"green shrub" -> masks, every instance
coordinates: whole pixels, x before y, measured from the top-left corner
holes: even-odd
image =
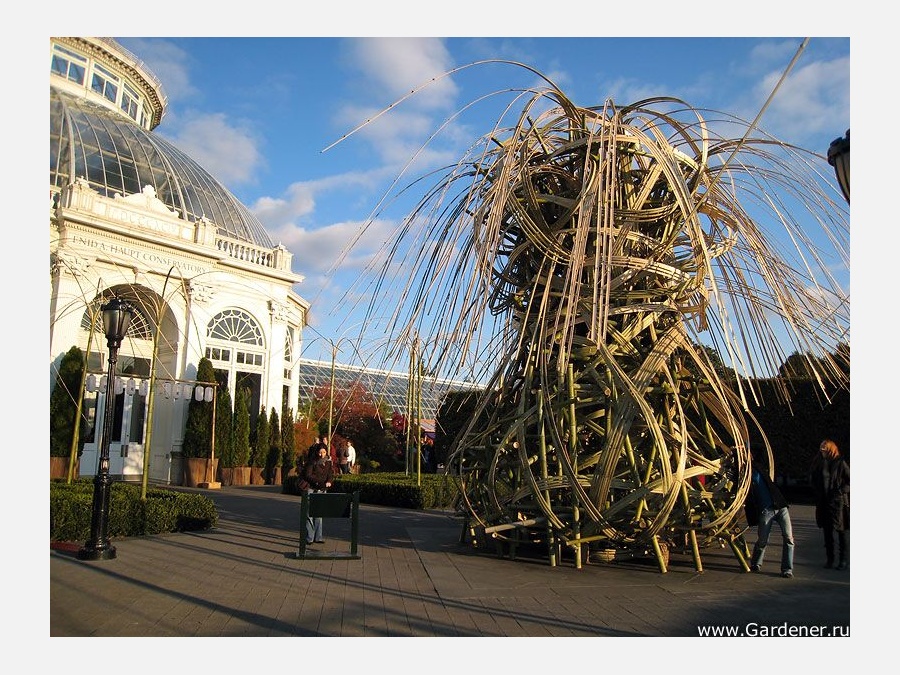
[[[270,446],[269,440],[270,436],[269,421],[264,405],[257,416],[255,443],[252,443],[252,450],[250,458],[250,466],[258,468],[264,468],[269,454]]]
[[[223,468],[232,468],[236,466],[236,459],[233,438],[233,412],[231,398],[227,387],[220,386],[217,393],[216,406],[215,435],[215,452],[220,464]]]
[[[209,458],[212,447],[212,426],[213,404],[204,400],[198,401],[194,398],[192,386],[190,399],[188,405],[187,417],[182,447],[182,453],[184,458]],[[206,357],[202,357],[198,365],[197,376],[197,382],[208,383],[215,382],[215,371],[211,361]]]
[[[441,474],[421,474],[421,485],[417,485],[417,476],[398,472],[383,473],[351,474],[343,474],[335,477],[332,492],[360,492],[360,503],[384,505],[415,509],[447,509],[453,506],[458,495],[458,485],[454,477]],[[300,495],[298,476],[291,476],[284,479],[282,493]]]
[[[282,412],[281,427],[281,456],[282,476],[284,477],[295,464],[296,458],[294,443],[294,418],[293,409],[285,407]]]
[[[50,398],[50,456],[70,456],[73,431],[78,413],[77,409],[84,359],[83,353],[77,346],[73,346],[62,358]],[[84,443],[83,437],[78,440],[77,452],[80,456]],[[85,429],[81,429],[82,435]]]
[[[243,386],[237,391],[234,408],[233,429],[232,441],[234,450],[234,466],[238,467],[249,466],[251,451],[251,445],[250,440],[251,430],[249,410],[250,390]]]
[[[148,535],[169,532],[206,530],[216,526],[218,522],[218,514],[213,501],[204,495],[180,492],[162,488],[148,489],[146,501],[140,499],[140,485],[116,482],[110,485],[108,536],[113,537]],[[80,479],[70,484],[60,481],[50,481],[50,541],[87,541],[90,537],[94,486],[92,479]]]

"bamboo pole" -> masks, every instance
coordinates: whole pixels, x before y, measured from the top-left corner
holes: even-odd
[[[83,406],[84,394],[86,383],[90,352],[96,323],[99,313],[100,303],[96,303],[97,308],[96,312],[91,311],[91,305],[88,305],[88,310],[90,314],[90,325],[88,341],[83,363],[76,408],[76,413],[74,422],[68,467],[67,468],[67,484],[71,484],[74,478],[74,473],[79,443],[81,421]],[[98,280],[97,295],[99,295],[100,283]]]
[[[146,501],[147,496],[150,462],[150,457],[152,450],[152,442],[153,420],[155,407],[156,369],[158,354],[159,337],[163,315],[166,307],[166,289],[172,274],[177,267],[173,265],[169,269],[166,275],[161,294],[158,301],[152,347],[148,385],[148,399],[147,403],[148,411],[145,421],[145,448],[143,461],[140,501]],[[182,277],[182,290],[184,282]]]
[[[210,455],[207,459],[207,472],[208,480],[204,483],[197,484],[199,488],[210,489],[221,489],[221,482],[215,481],[215,477],[213,474],[213,468],[215,465],[215,436],[217,403],[217,395],[218,383],[214,382],[212,383],[197,383],[200,384],[206,384],[210,386],[213,392],[212,401],[211,431],[210,446]]]
[[[658,536],[653,534],[651,541],[658,564],[661,573],[665,574],[668,570],[668,564],[662,551]]]
[[[537,393],[537,423],[539,431],[539,441],[540,473],[544,486],[544,498],[548,505],[551,505],[550,496],[550,491],[546,486],[548,482],[549,473],[548,468],[546,433],[544,426],[543,397],[540,390]],[[555,533],[552,525],[548,519],[546,527],[546,532],[549,562],[551,567],[557,566],[557,543],[555,539]]]

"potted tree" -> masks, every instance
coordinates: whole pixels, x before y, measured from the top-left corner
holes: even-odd
[[[257,418],[255,439],[252,445],[252,449],[250,463],[250,485],[265,485],[265,480],[264,471],[269,452],[269,423],[267,414],[263,405]]]
[[[289,408],[285,407],[282,412],[281,429],[281,483],[288,476],[296,473],[296,459],[294,437],[294,423],[293,410]]]
[[[50,478],[67,478],[72,454],[73,437],[76,426],[75,422],[79,414],[78,407],[84,364],[83,351],[74,345],[61,359],[53,390],[50,397]],[[84,443],[84,433],[79,433],[75,460],[74,475],[78,476],[78,459],[81,455]]]
[[[199,400],[192,395],[188,405],[187,419],[182,450],[184,473],[184,485],[190,487],[213,480],[216,475],[216,464],[218,460],[211,457],[213,440],[212,431],[213,401]],[[198,364],[197,381],[201,383],[215,383],[215,371],[211,361],[204,356]]]
[[[249,404],[250,406],[250,391],[246,388],[240,388],[236,393],[234,412],[232,441],[234,458],[233,485],[250,485],[250,459],[251,453]]]
[[[228,486],[234,483],[234,469],[236,460],[233,441],[233,413],[230,395],[227,387],[220,387],[217,395],[216,404],[215,452],[219,460],[219,479],[223,486]]]
[[[281,459],[282,451],[281,424],[279,416],[274,407],[272,407],[269,416],[269,450],[266,463],[266,483],[272,485],[281,484]]]

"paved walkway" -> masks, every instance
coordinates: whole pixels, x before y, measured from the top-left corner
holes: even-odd
[[[697,573],[688,556],[672,553],[669,572],[661,575],[652,559],[575,567],[571,557],[552,568],[543,560],[523,558],[512,560],[459,544],[461,521],[453,513],[360,505],[359,560],[299,560],[299,498],[282,494],[279,486],[246,486],[203,492],[215,500],[221,517],[217,528],[204,532],[179,533],[114,540],[118,557],[108,561],[79,562],[73,550],[50,548],[50,636],[285,636],[384,637],[697,636],[702,626],[730,627],[739,632],[842,630],[850,634],[850,571],[823,570],[820,537],[810,505],[791,507],[796,543],[794,580],[780,578],[780,531],[775,527],[761,574],[743,574],[728,548],[702,550],[704,573]],[[325,550],[349,551],[349,519],[325,520]]]

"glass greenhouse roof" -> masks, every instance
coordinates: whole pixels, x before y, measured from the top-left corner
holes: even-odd
[[[335,390],[346,389],[358,383],[364,387],[377,400],[382,400],[394,411],[402,413],[406,410],[409,377],[407,373],[379,370],[368,370],[364,368],[335,364]],[[424,377],[422,381],[422,408],[421,415],[423,419],[435,419],[443,397],[447,392],[473,389],[477,386],[468,382],[441,379],[435,379]],[[330,386],[331,363],[301,359],[298,363],[297,370],[299,379],[300,399],[306,401],[313,397],[317,388]]]
[[[216,225],[220,235],[267,248],[273,248],[273,242],[259,220],[215,178],[186,154],[161,137],[142,128],[127,117],[50,86],[50,188],[61,189],[78,178],[85,178],[91,187],[105,197],[113,197],[116,193],[126,196],[140,193],[147,184],[154,188],[159,199],[190,223],[205,217]]]

